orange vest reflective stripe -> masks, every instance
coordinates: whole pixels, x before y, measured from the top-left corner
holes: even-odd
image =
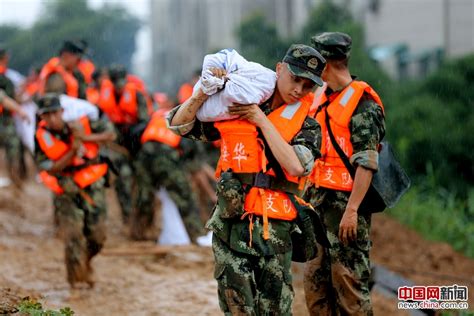
[[[138,108],[136,96],[137,89],[134,83],[126,83],[118,104],[117,103],[115,97],[115,89],[113,83],[109,80],[104,80],[101,85],[100,94],[98,105],[103,112],[106,113],[113,123],[122,124],[132,124],[137,122]]]
[[[353,113],[357,107],[361,98],[365,92],[383,109],[383,105],[381,100],[377,93],[365,82],[354,80],[331,101],[327,108],[331,125],[332,131],[340,147],[348,157],[351,157],[353,150],[350,138],[351,136],[349,126]],[[311,176],[312,180],[315,185],[335,190],[346,191],[352,191],[353,181],[348,171],[343,162],[332,145],[325,121],[325,111],[321,109],[316,116],[316,119],[321,126],[322,133],[321,158],[317,160]]]
[[[70,145],[58,139],[45,129],[46,123],[41,120],[36,134],[36,138],[40,147],[49,159],[56,161],[66,154],[70,149]],[[93,164],[72,172],[72,177],[75,183],[82,189],[92,184],[104,176],[107,172],[107,164]],[[86,159],[90,160],[96,158],[99,152],[99,147],[96,143],[88,142],[84,142],[82,150],[81,157],[75,156],[70,165],[78,167],[86,163]],[[61,194],[64,192],[58,183],[58,179],[46,171],[40,172],[40,176],[44,184],[56,194]],[[79,121],[83,128],[85,134],[88,135],[92,133],[89,122],[88,117],[82,117]]]
[[[92,82],[92,76],[95,70],[95,66],[93,62],[87,59],[81,59],[81,60],[78,65],[78,70],[83,74],[85,81],[88,85]]]
[[[168,128],[166,121],[166,117],[167,111],[158,111],[153,114],[151,119],[143,133],[141,137],[141,142],[142,144],[148,141],[154,141],[165,144],[173,148],[178,149],[181,141],[181,136],[174,133]]]
[[[192,85],[188,83],[185,83],[180,86],[177,97],[180,104],[184,103],[187,99],[191,97],[193,92],[193,87]]]
[[[234,120],[232,121],[223,121],[214,123],[221,134],[221,155],[216,172],[217,176],[222,171],[230,169],[236,173],[253,173],[262,172],[269,175],[276,175],[272,170],[266,170],[267,161],[264,151],[263,144],[257,137],[258,133],[256,127],[247,121]],[[252,187],[245,197],[244,209],[247,214],[252,214],[263,216],[264,226],[264,238],[268,239],[268,218],[291,221],[297,217],[297,211],[285,192],[262,188]],[[300,130],[306,118],[313,100],[313,94],[309,94],[292,105],[283,105],[267,116],[279,132],[285,141],[289,143]],[[304,185],[305,177],[292,177],[283,169],[287,181],[299,184],[302,190]]]
[[[325,93],[327,86],[326,82],[323,86],[324,87],[318,87],[315,92],[313,102],[310,108],[309,115],[310,117],[314,118],[317,110],[319,107],[321,105],[327,101],[327,97]]]
[[[58,73],[62,78],[65,83],[66,87],[66,94],[73,97],[79,97],[79,85],[76,79],[71,72],[67,71],[60,63],[59,57],[54,57],[49,60],[43,67],[40,73],[39,77],[41,82],[40,87],[40,94],[44,94],[45,87],[46,81],[49,76],[54,73]]]

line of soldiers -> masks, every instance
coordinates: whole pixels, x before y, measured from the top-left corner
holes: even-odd
[[[215,259],[215,273],[221,310],[227,315],[290,315],[294,294],[290,267],[292,260],[307,261],[304,280],[307,305],[311,315],[372,315],[369,289],[370,263],[369,258],[371,213],[359,211],[359,207],[378,168],[378,146],[385,134],[384,109],[380,97],[368,84],[351,76],[348,66],[352,41],[346,33],[328,32],[311,37],[312,45],[292,45],[276,68],[277,79],[273,96],[261,104],[229,106],[229,112],[256,125],[261,145],[251,147],[244,138],[228,151],[225,145],[231,141],[210,122],[201,122],[194,117],[208,96],[198,89],[178,107],[153,112],[145,92],[129,79],[124,68],[111,67],[107,75],[92,76],[90,88],[81,88],[81,75],[75,67],[69,68],[67,60],[77,67],[85,50],[84,43],[70,42],[61,49],[58,63],[51,62],[40,74],[40,92],[50,92],[54,76],[44,77],[42,73],[49,71],[60,76],[63,84],[62,91],[81,97],[90,96],[111,121],[93,122],[86,117],[69,124],[61,121],[61,103],[56,96],[45,95],[39,103],[40,122],[36,134],[36,160],[44,175],[43,182],[58,193],[55,197],[60,220],[72,228],[66,235],[66,258],[69,282],[73,285],[78,282],[94,283],[90,261],[103,245],[105,235],[101,234],[105,210],[103,194],[107,170],[114,168],[121,185],[117,186],[124,222],[131,221],[134,227],[146,227],[151,222],[154,189],[161,184],[172,192],[189,194],[176,201],[189,234],[194,238],[201,232],[193,195],[178,163],[186,153],[185,140],[222,141],[221,158],[233,159],[234,153],[256,162],[254,167],[240,172],[218,168],[217,203],[206,226],[213,232],[212,247]],[[135,176],[138,193],[135,200],[131,198],[134,186],[128,181]],[[108,161],[104,163],[98,146],[106,142],[105,150]],[[142,238],[145,230],[132,228],[132,236]],[[342,155],[355,167],[355,174],[350,173]],[[255,149],[251,154],[244,151],[249,147]]]
[[[105,224],[107,211],[104,190],[113,181],[121,209],[123,224],[128,228],[130,238],[137,240],[156,239],[155,218],[155,191],[164,186],[177,207],[189,236],[193,242],[204,233],[204,227],[190,175],[202,175],[202,146],[174,134],[166,127],[165,115],[174,105],[171,100],[161,100],[158,108],[141,79],[128,73],[124,66],[113,65],[106,69],[95,69],[95,65],[86,57],[87,43],[81,40],[66,40],[56,56],[47,61],[42,68],[34,72],[19,91],[20,97],[15,95],[13,83],[6,77],[7,62],[0,67],[0,103],[4,109],[0,116],[1,130],[8,159],[11,163],[24,160],[23,154],[20,150],[21,142],[13,122],[13,115],[28,118],[22,107],[14,101],[35,101],[37,108],[36,114],[38,119],[32,141],[34,145],[34,157],[41,181],[52,191],[55,219],[59,235],[64,239],[67,279],[72,288],[84,282],[92,287],[95,281],[91,261],[103,246],[106,238]],[[8,165],[8,169],[15,184],[21,185],[21,179],[16,179],[19,167]],[[0,56],[9,56],[5,48]],[[207,178],[207,186],[213,185]]]

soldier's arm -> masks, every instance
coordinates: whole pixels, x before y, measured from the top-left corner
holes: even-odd
[[[0,89],[0,104],[5,108],[10,111],[10,112],[15,113],[23,120],[30,122],[30,120],[26,112],[24,112],[20,105],[13,99],[7,96],[4,90]]]
[[[201,122],[195,118],[197,111],[208,97],[199,89],[194,95],[182,104],[171,111],[167,117],[167,122],[168,126],[174,133],[194,140],[205,141],[214,141],[220,139],[220,135],[218,131],[214,126],[213,122]],[[177,114],[179,118],[175,119]]]
[[[356,216],[360,205],[366,194],[370,186],[374,172],[378,170],[378,153],[377,148],[385,133],[384,115],[382,109],[373,101],[363,97],[352,117],[350,122],[351,138],[351,143],[353,147],[353,153],[349,160],[356,168],[356,172],[354,178],[353,187],[346,208],[347,216]],[[340,235],[341,240],[347,240],[347,238],[355,238],[356,234],[356,225],[352,231],[347,231],[341,228]]]
[[[77,131],[75,136],[80,138],[79,139],[84,142],[89,142],[104,143],[113,142],[117,136],[113,126],[110,122],[102,120],[95,121],[90,121],[91,128],[92,134],[86,135],[78,131],[78,127],[73,127],[73,130]]]
[[[321,157],[321,153],[320,149],[322,140],[321,128],[318,122],[313,118],[307,117],[304,122],[300,131],[293,139],[291,143],[294,149],[298,159],[302,165],[306,171],[302,175],[309,175],[313,169],[315,160]]]
[[[69,165],[76,154],[78,149],[80,146],[80,142],[76,140],[73,144],[72,148],[63,156],[59,159],[55,161],[49,159],[46,155],[41,149],[37,141],[35,140],[36,144],[35,145],[35,160],[39,169],[42,170],[47,171],[54,174],[60,172],[65,169]]]
[[[184,128],[186,126],[190,126],[189,130],[182,130],[181,133],[186,134],[193,126],[196,119],[196,114],[197,112],[207,99],[209,97],[199,88],[190,98],[180,105],[178,109],[174,114],[169,123],[171,127],[176,126],[180,126]]]

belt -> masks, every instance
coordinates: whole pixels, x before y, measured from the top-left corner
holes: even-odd
[[[285,179],[280,179],[268,174],[260,173],[234,173],[233,175],[240,180],[242,184],[246,184],[255,187],[283,191],[287,193],[294,194],[300,197],[303,195],[304,191],[299,189],[299,184],[297,183],[291,182]]]

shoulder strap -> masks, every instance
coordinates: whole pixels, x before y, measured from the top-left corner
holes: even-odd
[[[334,148],[342,160],[345,166],[348,170],[352,178],[353,180],[355,176],[355,169],[350,162],[348,157],[340,147],[336,141],[331,128],[327,107],[325,109],[325,121],[329,135],[332,144]]]

